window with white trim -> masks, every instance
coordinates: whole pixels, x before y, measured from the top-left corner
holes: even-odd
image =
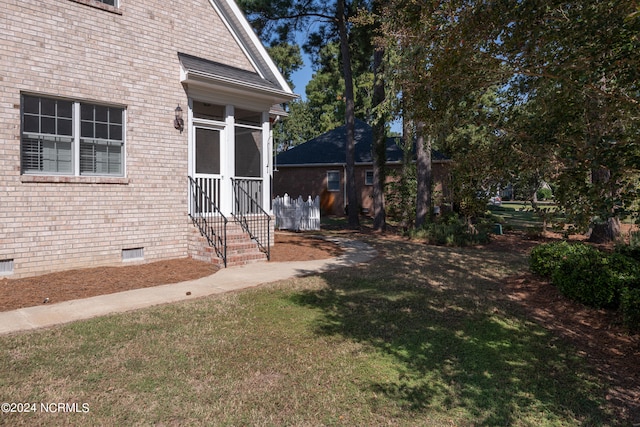
[[[330,191],[340,191],[340,172],[338,171],[328,171],[327,174],[327,190]]]
[[[124,108],[118,107],[29,95],[22,95],[21,169],[23,174],[119,176],[124,176]]]
[[[373,170],[366,170],[365,173],[365,185],[373,185],[373,178],[374,180]]]
[[[95,0],[97,1],[104,4],[116,7],[118,7],[118,0]]]

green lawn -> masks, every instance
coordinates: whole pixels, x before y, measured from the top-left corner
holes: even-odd
[[[541,217],[534,212],[530,203],[515,201],[508,201],[502,202],[501,206],[489,206],[488,209],[491,213],[502,220],[506,229],[516,230],[530,232],[542,231],[543,221]],[[553,203],[539,203],[539,208],[550,213],[554,212],[557,209]]]
[[[0,391],[3,402],[61,402],[87,404],[89,413],[59,413],[1,414],[0,424],[9,425],[281,425],[541,426],[618,425],[604,399],[606,388],[572,349],[532,322],[520,317],[500,291],[500,280],[527,268],[525,255],[487,250],[432,247],[405,241],[372,241],[382,256],[369,265],[276,283],[265,287],[95,319],[46,330],[0,337]]]

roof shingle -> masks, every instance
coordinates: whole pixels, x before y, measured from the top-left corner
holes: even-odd
[[[277,155],[275,163],[279,166],[320,165],[325,164],[329,165],[344,164],[346,160],[346,125],[343,125]],[[371,150],[373,138],[372,128],[360,119],[355,121],[355,147],[354,160],[356,164],[372,164],[372,155]],[[400,138],[388,137],[386,141],[386,151],[387,163],[398,163],[402,161],[403,151],[396,143]],[[447,160],[446,156],[432,149],[432,160]]]

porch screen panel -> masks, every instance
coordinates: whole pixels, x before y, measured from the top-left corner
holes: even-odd
[[[196,173],[201,174],[220,174],[220,132],[216,130],[201,128],[196,128],[196,145],[195,149],[196,165]]]
[[[262,131],[257,129],[236,127],[235,132],[235,175],[238,177],[262,177],[261,161]]]

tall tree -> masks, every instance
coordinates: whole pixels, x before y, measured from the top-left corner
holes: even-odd
[[[309,102],[302,100],[294,100],[288,104],[287,109],[288,116],[283,118],[281,126],[276,127],[274,134],[274,138],[276,139],[278,152],[282,152],[307,141],[323,133],[317,129],[317,121],[312,112],[309,106]]]
[[[431,157],[432,135],[425,132],[425,122],[418,122],[416,128],[417,139],[416,140],[416,159],[417,181],[416,215],[415,224],[416,228],[422,227],[429,218],[431,210],[432,200],[431,188],[432,186],[432,164]]]
[[[385,98],[384,73],[383,67],[384,49],[380,47],[375,50],[374,57],[374,66],[375,76],[373,90],[373,103],[374,107],[378,107],[378,113],[374,116],[373,133],[372,153],[373,167],[373,211],[374,217],[373,226],[374,230],[384,232],[386,229],[386,213],[384,191],[386,180],[386,131],[385,133],[387,113],[383,107]]]
[[[294,86],[291,78],[292,73],[302,68],[304,64],[299,46],[295,44],[283,43],[277,43],[267,48],[267,49],[270,56],[274,61],[280,72],[293,90]]]
[[[345,169],[346,177],[348,217],[349,226],[353,228],[359,227],[359,206],[357,195],[357,190],[355,180],[355,105],[352,73],[351,64],[351,53],[349,47],[348,38],[347,19],[345,15],[345,3],[341,0],[337,0],[336,14],[338,31],[340,39],[340,43],[343,67],[343,76],[345,83],[345,100],[346,142],[346,165]]]
[[[348,220],[350,227],[355,228],[359,227],[359,213],[355,180],[354,161],[355,141],[354,137],[355,119],[355,108],[350,47],[349,42],[349,33],[351,26],[349,19],[357,10],[361,6],[368,6],[365,0],[354,0],[348,3],[344,0],[336,0],[332,2],[324,2],[317,0],[293,0],[278,2],[273,2],[266,0],[241,0],[240,5],[264,41],[275,38],[283,41],[293,40],[295,31],[299,31],[309,25],[310,21],[321,22],[318,30],[310,36],[312,42],[319,40],[329,41],[337,37],[340,47],[342,65],[345,84],[344,98],[345,102],[345,120],[347,132],[346,151],[346,177],[347,197],[349,208]],[[320,43],[310,43],[316,45]]]
[[[630,18],[634,7],[627,1],[563,1],[557,0],[541,5],[534,2],[518,4],[504,14],[502,44],[493,47],[525,84],[519,85],[521,96],[528,103],[537,103],[542,115],[554,111],[554,119],[561,124],[553,137],[557,145],[550,145],[549,149],[557,154],[556,161],[558,165],[556,200],[573,223],[580,229],[591,223],[593,240],[610,240],[616,237],[619,221],[637,197],[636,184],[638,169],[637,157],[638,105],[640,100],[639,73],[637,65],[640,61],[640,23]],[[550,95],[562,100],[562,109],[555,109],[548,100]],[[539,97],[538,93],[547,93],[548,97]]]
[[[394,65],[402,96],[404,117],[420,125],[416,150],[418,156],[417,173],[416,226],[422,225],[428,217],[431,207],[431,146],[435,144],[442,146],[452,125],[452,119],[469,94],[490,86],[496,77],[490,75],[498,68],[494,61],[488,63],[477,43],[490,33],[490,28],[481,23],[482,18],[476,15],[475,2],[456,0],[425,2],[415,2],[408,0],[390,0],[385,8],[382,30],[386,38],[386,48],[395,51],[399,59]],[[478,23],[472,32],[468,26],[470,21]],[[457,153],[447,153],[453,157]]]
[[[451,146],[459,151],[449,153],[469,181],[456,185],[475,191],[482,190],[487,183],[471,172],[481,159],[492,163],[494,172],[508,164],[501,153],[509,153],[518,167],[510,169],[520,176],[540,177],[552,174],[558,185],[557,201],[578,228],[596,219],[594,230],[604,227],[610,229],[637,199],[638,149],[637,143],[640,70],[639,20],[634,18],[637,9],[629,1],[603,0],[563,0],[531,1],[508,0],[497,2],[451,0],[420,3],[409,0],[389,0],[384,29],[390,49],[400,48],[405,62],[399,69],[404,94],[410,102],[416,117],[424,121],[439,145],[444,132]],[[464,150],[473,149],[482,155],[486,143],[468,131],[481,129],[481,123],[459,123],[459,119],[470,120],[463,108],[473,108],[489,87],[496,85],[511,101],[500,105],[505,119],[487,135],[489,140],[501,141],[507,144],[492,157],[469,156]],[[528,153],[542,147],[547,151],[542,157],[553,170],[537,161],[527,161]],[[532,129],[528,123],[551,124],[551,129],[546,132]],[[610,239],[616,233],[600,233]]]

